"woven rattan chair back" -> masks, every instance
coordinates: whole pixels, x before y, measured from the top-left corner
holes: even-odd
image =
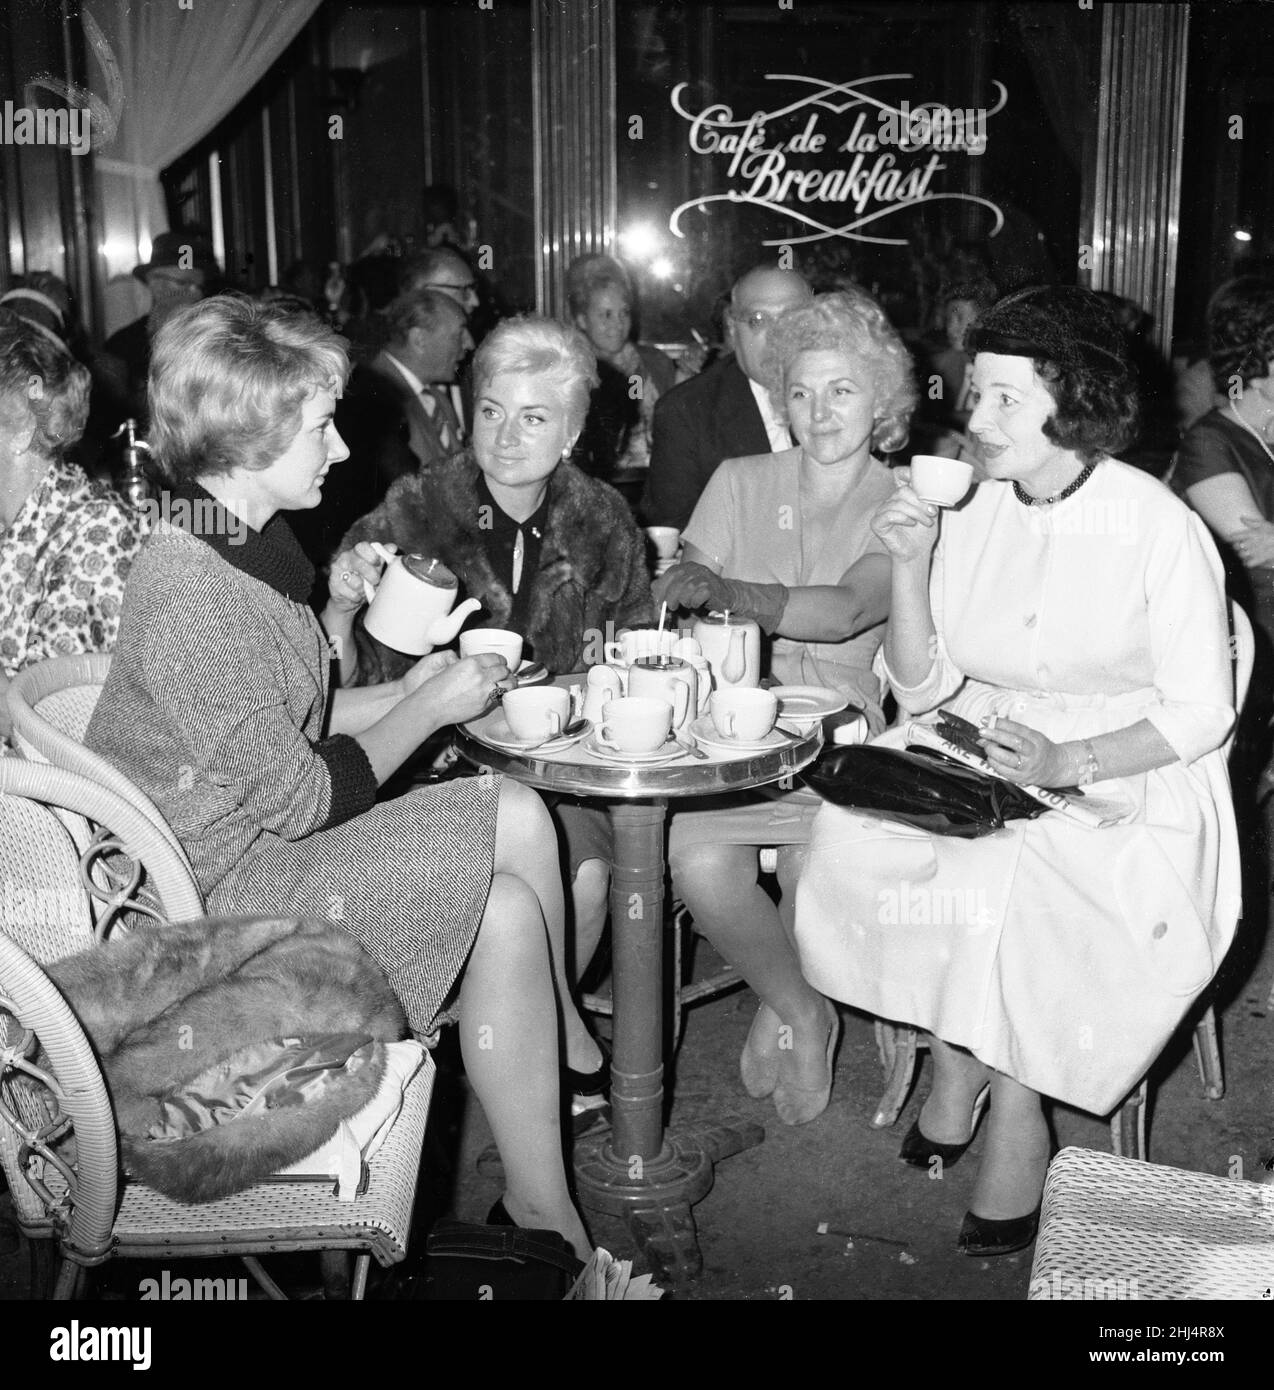
[[[111,663],[109,654],[92,654],[53,658],[24,669],[11,681],[7,696],[16,745],[28,760],[45,762],[86,777],[129,801],[149,818],[164,837],[180,852],[180,845],[161,813],[147,796],[109,762],[83,745],[84,736]]]
[[[203,901],[183,852],[134,803],[85,776],[50,765],[17,758],[0,758],[0,842],[8,876],[66,899],[65,917],[75,917],[70,904],[78,898],[89,908],[98,936],[105,935],[123,914],[131,910],[149,911],[175,922],[203,916]],[[49,961],[80,947],[60,937],[45,943],[24,933],[39,931],[30,918],[9,931],[37,958]],[[68,860],[58,833],[73,816],[88,822],[89,842],[77,859]],[[43,828],[38,813],[44,811]]]

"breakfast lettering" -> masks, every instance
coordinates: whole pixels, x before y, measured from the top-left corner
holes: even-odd
[[[996,236],[1005,220],[998,205],[977,195],[935,188],[938,176],[954,167],[955,158],[980,156],[987,148],[987,119],[1005,107],[1008,92],[996,81],[997,103],[989,108],[951,108],[939,103],[911,104],[905,97],[895,106],[864,90],[872,84],[910,80],[911,74],[887,74],[833,84],[802,76],[766,74],[766,81],[801,83],[803,94],[781,107],[736,119],[731,106],[717,102],[694,114],[683,103],[688,84],[680,84],[671,95],[672,108],[688,122],[687,147],[693,155],[729,158],[722,175],[732,187],[685,201],[672,212],[669,225],[673,234],[684,237],[683,214],[717,202],[742,203],[766,209],[811,227],[808,236],[772,238],[765,245],[796,244],[838,237],[887,245],[907,245],[906,239],[862,230],[897,212],[937,201],[960,201],[985,207],[993,221],[987,234]],[[804,208],[828,204],[842,205],[854,215],[840,225],[819,220]]]

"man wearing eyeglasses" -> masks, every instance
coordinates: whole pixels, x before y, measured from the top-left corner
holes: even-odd
[[[466,324],[475,342],[481,335],[473,317],[480,304],[475,275],[459,251],[449,246],[439,246],[414,255],[406,261],[399,278],[400,295],[416,294],[422,291],[433,291],[447,296],[462,308],[466,317]],[[459,426],[462,440],[467,439],[472,419],[472,388],[468,372],[469,360],[467,356],[458,373],[459,378],[444,389]]]
[[[724,459],[780,451],[791,447],[791,437],[760,382],[769,327],[783,311],[804,304],[812,297],[808,284],[799,273],[764,264],[745,273],[733,286],[726,324],[726,341],[733,354],[660,398],[654,412],[651,464],[643,506],[646,523],[684,528],[710,476]]]
[[[422,290],[435,290],[450,297],[464,309],[466,316],[471,315],[480,303],[475,277],[461,254],[452,248],[442,246],[421,253],[411,258],[405,263],[399,282],[400,293],[412,294]]]

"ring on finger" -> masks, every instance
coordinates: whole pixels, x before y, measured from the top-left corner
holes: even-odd
[[[351,580],[351,573],[348,571],[341,571],[340,576],[341,580],[347,582]]]
[[[1020,769],[1023,764],[1023,756],[1021,752],[1018,752],[1016,762],[1016,768]]]

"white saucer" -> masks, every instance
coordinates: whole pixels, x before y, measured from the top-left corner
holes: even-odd
[[[670,737],[661,748],[649,752],[629,753],[608,748],[598,742],[596,735],[590,735],[583,744],[585,751],[604,761],[629,766],[644,766],[665,763],[687,755],[685,748]]]
[[[538,739],[518,739],[514,735],[503,712],[493,717],[481,730],[474,731],[479,738],[495,746],[511,751],[520,752],[534,747],[537,752],[552,753],[572,746],[591,733],[593,728],[592,724],[586,721],[583,729],[565,737],[560,737],[546,743]]]
[[[777,728],[772,730],[759,740],[748,740],[728,739],[719,734],[710,716],[702,716],[689,725],[689,731],[699,743],[708,748],[728,752],[749,752],[764,751],[783,746],[790,742],[790,737]]]
[[[542,662],[527,659],[522,661],[516,674],[519,686],[529,686],[541,683],[550,679],[550,674]]]
[[[807,685],[773,686],[770,691],[779,702],[779,719],[810,720],[841,712],[850,706],[849,699],[834,689]]]

